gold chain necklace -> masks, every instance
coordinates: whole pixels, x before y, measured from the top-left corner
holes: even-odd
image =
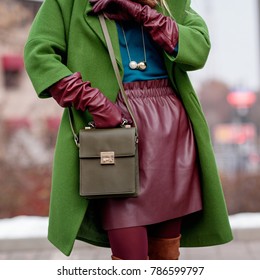
[[[138,63],[135,61],[131,59],[131,57],[127,41],[125,32],[123,27],[121,24],[121,27],[125,43],[128,56],[129,60],[129,64],[128,64],[130,69],[135,70],[139,70],[143,71],[147,68],[146,55],[146,50],[144,38],[143,26],[141,26],[142,41],[143,45],[144,59],[145,60]]]

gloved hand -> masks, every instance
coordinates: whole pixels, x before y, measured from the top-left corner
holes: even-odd
[[[110,19],[118,21],[123,21],[132,20],[144,26],[145,30],[149,33],[154,42],[155,42],[168,53],[172,54],[178,42],[178,27],[176,22],[172,18],[165,16],[153,9],[147,5],[142,5],[138,3],[134,2],[130,0],[90,0],[90,3],[94,5],[92,10],[95,14],[104,13]]]
[[[94,122],[96,127],[102,128],[109,127],[116,127],[122,123],[122,114],[118,107],[101,93],[98,89],[92,88],[90,82],[83,82],[81,76],[82,75],[78,72],[70,76],[64,78],[59,81],[50,87],[49,91],[53,97],[61,107],[69,107],[73,106],[78,110],[86,111],[86,109],[92,114]]]

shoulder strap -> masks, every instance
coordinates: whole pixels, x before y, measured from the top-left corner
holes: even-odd
[[[137,131],[137,124],[135,119],[134,114],[129,104],[127,96],[124,89],[119,71],[115,56],[113,48],[110,37],[108,31],[106,23],[103,15],[99,15],[99,18],[104,35],[107,45],[110,57],[114,70],[117,80],[123,98],[126,106],[134,123],[134,125],[136,128]]]

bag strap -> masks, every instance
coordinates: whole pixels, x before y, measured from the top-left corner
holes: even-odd
[[[134,114],[132,110],[128,101],[128,99],[124,89],[122,81],[118,67],[115,56],[113,48],[105,20],[103,15],[98,15],[100,22],[104,35],[107,44],[108,50],[113,67],[119,87],[124,101],[127,109],[133,121],[135,127],[136,135],[136,141],[138,141],[138,132],[137,123],[135,119]],[[73,123],[73,114],[72,109],[70,106],[68,109],[68,113],[69,121],[74,140],[77,146],[79,147],[79,138],[76,132],[75,131]]]
[[[110,57],[114,70],[117,80],[123,98],[127,109],[134,123],[134,125],[137,131],[137,124],[135,119],[134,114],[129,104],[127,96],[124,89],[121,77],[119,71],[115,56],[113,48],[110,37],[108,31],[104,16],[102,15],[98,15],[104,35],[107,45]]]
[[[68,107],[68,112],[69,122],[71,129],[74,139],[74,141],[77,147],[79,148],[80,144],[79,143],[79,138],[76,132],[75,131],[73,123],[73,115],[72,108],[70,107]]]

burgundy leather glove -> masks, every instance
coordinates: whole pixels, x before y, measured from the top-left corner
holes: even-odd
[[[78,72],[70,76],[64,78],[59,81],[50,87],[49,91],[53,97],[61,107],[69,107],[73,106],[78,110],[84,111],[87,109],[92,114],[94,122],[96,127],[102,128],[109,127],[116,127],[122,123],[122,116],[121,112],[117,106],[107,98],[96,88],[92,88],[90,82],[83,82],[81,76],[82,75]]]
[[[145,30],[149,33],[154,42],[155,42],[168,53],[172,54],[178,42],[178,27],[176,22],[172,18],[165,16],[153,9],[147,5],[142,5],[138,3],[134,2],[130,0],[89,0],[93,5],[93,12],[97,14],[104,12],[107,17],[113,20],[121,21],[132,20],[144,26]]]

